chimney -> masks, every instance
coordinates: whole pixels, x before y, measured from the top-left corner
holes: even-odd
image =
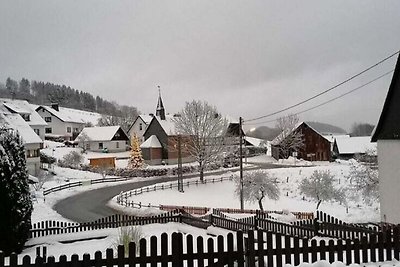
[[[52,103],[51,106],[54,110],[59,111],[59,104],[57,103]]]

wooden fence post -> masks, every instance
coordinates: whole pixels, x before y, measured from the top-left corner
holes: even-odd
[[[183,256],[182,258],[183,252],[183,237],[181,233],[173,233],[172,236],[172,266],[174,267],[178,267],[183,266]]]
[[[394,257],[397,261],[398,260],[400,259],[399,255],[400,251],[400,225],[398,225],[394,227],[393,232],[393,243],[394,247],[393,248]]]
[[[244,267],[244,261],[246,253],[244,250],[244,242],[243,233],[242,231],[238,231],[236,234],[237,253],[237,266],[240,267]]]

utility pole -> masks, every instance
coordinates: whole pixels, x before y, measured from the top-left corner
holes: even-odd
[[[240,117],[239,120],[239,155],[240,173],[240,207],[242,211],[244,208],[243,188],[243,150],[242,145],[243,141],[242,128],[242,117]]]
[[[182,161],[181,144],[181,135],[178,135],[178,191],[180,192],[184,192],[183,189],[183,183],[182,166]]]

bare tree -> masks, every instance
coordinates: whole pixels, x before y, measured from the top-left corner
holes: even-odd
[[[377,162],[371,161],[352,161],[348,178],[350,183],[348,192],[349,190],[350,197],[356,199],[361,197],[364,202],[368,204],[375,200],[379,199],[379,180],[378,173]]]
[[[304,138],[301,132],[296,130],[296,126],[298,126],[299,120],[297,115],[292,114],[287,116],[278,119],[275,127],[279,130],[280,134],[273,140],[274,145],[278,146],[279,152],[279,156],[284,158],[288,158],[290,156],[291,152],[295,152],[299,150],[304,147]]]
[[[280,196],[280,192],[277,181],[276,177],[268,172],[260,170],[254,171],[245,173],[243,181],[243,200],[250,202],[258,202],[260,210],[264,211],[262,202],[266,196],[267,198],[274,200],[278,200]],[[235,193],[240,197],[241,187],[240,179],[238,177],[234,180],[236,181],[236,186]]]
[[[135,118],[127,114],[123,114],[125,115],[121,117],[112,115],[102,115],[100,119],[98,121],[98,126],[119,126],[126,132],[127,132],[134,121]]]
[[[86,143],[90,141],[91,140],[89,136],[85,132],[81,132],[78,136],[77,138],[78,142],[81,142],[82,144],[82,153],[86,153],[87,147],[86,148]]]
[[[354,123],[351,128],[351,136],[370,136],[372,132],[375,127],[374,125],[367,123]]]
[[[224,149],[224,138],[228,124],[227,120],[220,115],[215,107],[210,105],[206,102],[193,100],[192,102],[186,102],[185,106],[181,112],[172,120],[174,121],[177,134],[187,137],[184,145],[185,151],[193,157],[199,164],[200,180],[203,181],[204,171],[208,163],[216,161]]]
[[[299,188],[300,192],[306,196],[311,198],[317,201],[316,209],[318,210],[319,207],[323,200],[324,201],[335,200],[344,203],[345,201],[345,195],[343,190],[335,188],[334,183],[335,176],[328,171],[321,171],[317,170],[312,173],[311,177],[305,178],[300,182]]]

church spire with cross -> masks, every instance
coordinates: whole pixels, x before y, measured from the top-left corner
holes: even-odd
[[[161,96],[161,93],[160,86],[156,86],[158,87],[159,94],[157,106],[156,112],[156,116],[160,117],[161,120],[165,120],[166,119],[165,115],[165,111],[163,103]]]

